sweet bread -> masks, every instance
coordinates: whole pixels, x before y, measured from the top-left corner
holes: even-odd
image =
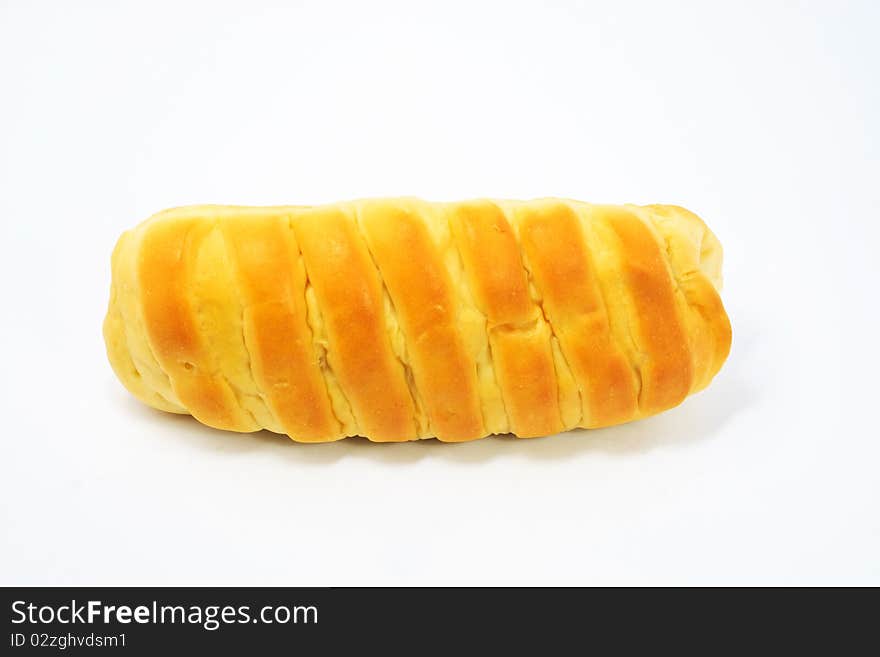
[[[122,235],[113,253],[111,296],[104,331],[109,359],[121,383],[145,404],[170,412],[190,414],[208,426],[241,432],[269,429],[303,442],[324,442],[358,434],[375,441],[403,441],[430,437],[459,442],[502,432],[527,437],[619,424],[667,410],[708,385],[728,355],[732,331],[720,298],[722,256],[719,241],[697,216],[677,206],[602,206],[567,200],[430,202],[396,197],[319,206],[248,207],[196,206],[163,211]]]

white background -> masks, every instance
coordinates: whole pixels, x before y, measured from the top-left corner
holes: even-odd
[[[0,584],[308,585],[391,584],[880,584],[880,434],[878,430],[878,239],[880,235],[880,4],[872,2],[567,2],[285,2],[0,2],[0,216],[2,220],[2,458],[0,468]],[[445,200],[482,196],[525,198],[554,195],[599,202],[682,203],[704,217],[726,247],[724,298],[734,327],[733,353],[712,386],[671,412],[633,425],[535,440],[489,439],[468,444],[374,445],[362,440],[304,447],[272,434],[232,435],[144,408],[124,391],[106,361],[100,328],[109,293],[109,254],[120,232],[161,208],[189,203],[285,204],[402,194]]]

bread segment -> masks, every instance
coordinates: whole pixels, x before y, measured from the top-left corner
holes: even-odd
[[[684,298],[688,326],[687,330],[694,363],[694,378],[690,393],[705,389],[728,356],[731,339],[731,326],[720,299],[721,275],[720,243],[702,221],[694,214],[680,207],[655,205],[638,210],[653,223],[665,241],[669,263],[679,289]]]
[[[126,279],[120,271],[120,255],[130,234],[126,233],[118,242],[112,257],[113,282],[111,286],[110,302],[103,326],[103,330],[108,358],[116,375],[129,392],[145,404],[166,412],[187,413],[186,409],[170,401],[157,391],[150,379],[149,368],[138,364],[135,360],[133,347],[129,337],[130,329],[122,312],[123,303],[122,299],[128,295],[128,290],[121,289],[121,282]]]
[[[320,307],[329,342],[328,363],[335,373],[354,414],[359,432],[366,437],[380,441],[402,441],[417,438],[414,406],[405,378],[404,369],[392,350],[384,321],[382,293],[382,284],[372,262],[366,243],[350,210],[331,206],[297,210],[292,213],[291,225],[302,250],[306,269]]]
[[[563,201],[546,201],[523,206],[518,214],[522,247],[529,259],[536,284],[543,294],[543,306],[564,355],[578,383],[583,409],[582,427],[599,427],[629,421],[637,415],[638,382],[629,362],[614,340],[591,251],[587,244],[576,212]],[[592,248],[603,248],[602,244]]]
[[[121,331],[130,356],[134,370],[141,378],[145,387],[154,391],[169,406],[179,413],[189,413],[172,388],[170,378],[157,361],[145,327],[140,278],[137,271],[139,252],[143,234],[152,221],[143,222],[137,229],[125,232],[118,241],[112,257],[113,288],[114,292],[108,312],[108,316],[117,311],[122,322]],[[131,378],[127,376],[126,380],[132,384]],[[153,406],[157,408],[162,408],[161,404]]]
[[[543,436],[563,430],[549,329],[538,306],[530,298],[527,278],[516,237],[501,208],[488,200],[453,204],[449,211],[452,229],[476,303],[485,316],[493,360],[509,418],[511,431],[521,437]]]
[[[183,219],[164,219],[145,227],[140,247],[137,267],[146,333],[158,363],[169,376],[173,390],[182,403],[199,421],[210,426],[238,431],[253,431],[259,428],[251,416],[241,409],[233,391],[216,369],[211,345],[205,343],[199,331],[198,302],[190,293],[190,282],[198,248],[214,224],[203,217],[192,217]]]
[[[238,209],[216,208],[214,212],[213,226],[199,246],[189,280],[190,296],[198,302],[199,333],[204,344],[210,345],[217,373],[225,379],[234,392],[240,407],[253,418],[256,426],[284,434],[284,430],[270,409],[258,384],[251,366],[252,356],[245,339],[245,303],[239,292],[239,277],[229,253],[221,228],[224,217],[239,214]]]
[[[255,217],[238,214],[221,222],[224,238],[230,253],[244,303],[244,327],[246,343],[250,353],[253,376],[284,432],[306,442],[320,442],[332,437],[343,438],[340,424],[335,418],[320,369],[320,362],[306,318],[305,286],[306,278],[298,244],[290,227],[288,213],[277,211]]]
[[[486,435],[487,431],[482,419],[475,363],[466,352],[457,322],[458,306],[449,274],[428,228],[416,209],[404,203],[364,202],[359,206],[359,219],[371,252],[389,292],[408,345],[408,351],[416,384],[425,402],[432,430],[439,439],[449,441],[469,440]]]
[[[693,379],[693,365],[683,319],[675,298],[675,284],[673,280],[660,243],[652,230],[638,215],[625,207],[603,206],[595,209],[596,220],[605,222],[617,238],[616,248],[620,268],[631,309],[631,333],[642,356],[639,365],[641,384],[638,400],[639,414],[651,415],[679,404],[688,395]]]
[[[592,428],[623,423],[666,410],[709,384],[727,357],[731,339],[730,324],[720,298],[722,247],[697,215],[675,206],[601,206],[560,199],[428,203],[414,199],[375,199],[323,206],[242,207],[196,206],[163,212],[123,235],[113,253],[111,299],[104,325],[108,356],[116,374],[138,399],[161,410],[189,413],[209,426],[242,432],[267,428],[303,442],[324,442],[358,434],[375,441],[402,441],[434,436],[446,441],[461,441],[509,431],[520,437],[548,435],[577,427]]]

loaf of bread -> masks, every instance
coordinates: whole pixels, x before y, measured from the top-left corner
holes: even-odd
[[[142,402],[165,411],[190,414],[206,425],[244,433],[266,428],[304,442],[323,442],[358,435],[377,441],[404,441],[429,437],[462,442],[498,433],[532,437],[623,423],[668,409],[708,385],[728,355],[732,331],[720,299],[722,247],[698,216],[676,206],[601,206],[568,200],[429,202],[405,198],[356,201],[324,206],[245,207],[193,206],[159,213],[121,236],[113,253],[111,298],[103,330],[109,359],[120,381]]]

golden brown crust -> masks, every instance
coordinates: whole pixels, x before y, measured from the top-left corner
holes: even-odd
[[[112,255],[112,273],[113,279],[108,310],[103,326],[103,330],[108,358],[115,373],[124,386],[137,398],[146,404],[163,411],[182,413],[188,412],[164,397],[151,385],[146,372],[147,368],[139,367],[133,354],[133,349],[129,340],[127,323],[122,311],[124,303],[121,298],[126,295],[127,290],[119,290],[120,283],[125,277],[121,269],[120,256],[130,234],[126,233],[118,242]]]
[[[382,297],[382,283],[373,265],[365,242],[351,213],[337,207],[324,207],[294,212],[292,224],[301,247],[310,281],[314,289],[327,331],[329,341],[328,364],[332,367],[351,406],[360,432],[366,437],[380,441],[400,441],[413,439],[416,435],[413,404],[401,364],[396,360],[385,328]]]
[[[674,294],[675,286],[655,235],[641,219],[627,208],[617,207],[604,207],[597,215],[609,225],[619,241],[620,265],[632,309],[632,335],[642,356],[639,366],[641,381],[638,403],[641,414],[650,415],[672,407],[680,403],[688,393],[692,384],[693,369],[688,342]]]
[[[457,325],[457,304],[448,272],[423,220],[416,210],[406,204],[364,202],[359,209],[359,219],[373,257],[388,290],[409,348],[409,356],[415,382],[425,402],[431,428],[438,439],[450,441],[474,439],[486,435],[481,415],[475,363],[466,352]]]
[[[520,216],[520,234],[523,248],[530,262],[536,285],[543,293],[545,311],[579,386],[583,409],[582,427],[596,427],[625,422],[634,418],[637,412],[637,382],[629,364],[612,337],[608,315],[601,292],[591,252],[588,248],[576,213],[564,202],[547,202],[523,207]]]
[[[241,410],[229,385],[216,373],[210,347],[202,339],[196,314],[198,310],[187,294],[196,251],[212,225],[207,221],[195,219],[158,221],[145,229],[139,253],[137,272],[141,287],[143,312],[147,334],[155,356],[163,370],[168,374],[174,391],[185,407],[200,421],[210,426],[240,431],[252,431],[259,427]]]
[[[163,212],[123,236],[114,251],[111,299],[104,327],[108,356],[116,374],[136,397],[161,410],[190,413],[205,424],[238,432],[269,428],[301,441],[329,441],[356,433],[381,442],[436,436],[449,442],[510,431],[521,437],[546,435],[577,427],[599,427],[625,422],[670,408],[710,383],[728,355],[732,332],[720,298],[722,248],[697,215],[675,206],[597,206],[554,199],[524,202],[480,200],[447,204],[427,203],[413,199],[387,199],[314,207],[255,208],[200,206]]]
[[[451,227],[477,304],[487,319],[487,327],[494,362],[512,432],[521,437],[532,437],[553,434],[563,429],[558,402],[558,393],[549,331],[539,308],[530,298],[527,278],[516,237],[502,210],[489,200],[455,204],[450,209]]]
[[[691,393],[701,390],[709,384],[728,356],[732,338],[730,322],[722,304],[719,292],[721,285],[721,246],[717,239],[696,215],[680,207],[654,205],[645,207],[642,211],[655,225],[666,243],[669,256],[668,261],[688,309],[689,326],[688,330],[695,369]]]
[[[114,250],[112,261],[113,279],[111,301],[108,311],[108,317],[116,313],[121,322],[118,329],[119,344],[125,347],[131,362],[132,368],[122,368],[126,375],[124,380],[130,387],[141,385],[145,391],[154,391],[161,403],[149,402],[153,407],[163,410],[170,408],[173,412],[188,413],[172,388],[170,378],[157,362],[148,338],[144,323],[140,284],[137,268],[138,261],[137,254],[139,250],[144,227],[151,222],[146,222],[139,229],[122,234]],[[128,362],[124,354],[117,354],[114,360],[118,362]]]
[[[306,319],[305,289],[306,281],[298,245],[291,229],[287,214],[279,212],[255,221],[247,215],[231,217],[221,222],[223,234],[231,254],[244,303],[244,329],[255,381],[285,433],[305,442],[325,441],[330,437],[342,438],[339,424],[334,418],[330,401],[319,367],[319,360]]]
[[[264,427],[283,434],[284,429],[272,411],[251,364],[255,357],[246,341],[245,329],[246,303],[240,292],[241,283],[221,228],[225,223],[225,219],[242,215],[241,211],[217,208],[211,212],[213,226],[199,245],[188,281],[188,296],[198,307],[198,330],[204,344],[209,345],[216,373],[225,379],[234,393],[240,408],[252,418],[256,427]]]

